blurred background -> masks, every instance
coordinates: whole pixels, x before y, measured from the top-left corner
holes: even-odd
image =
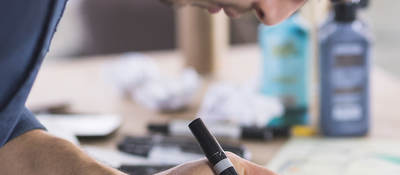
[[[48,54],[27,103],[50,132],[68,138],[84,148],[91,156],[111,166],[133,174],[151,174],[203,156],[201,151],[187,127],[189,121],[200,116],[222,143],[224,148],[284,175],[305,174],[309,175],[336,174],[377,174],[400,175],[400,154],[398,105],[400,101],[400,60],[397,53],[400,45],[400,25],[398,21],[400,1],[396,0],[344,0],[334,6],[327,0],[309,0],[300,11],[278,25],[272,26],[262,25],[251,12],[237,19],[230,19],[223,13],[212,15],[202,9],[190,7],[174,9],[155,0],[70,0],[59,26]],[[362,7],[363,2],[370,2],[368,7]],[[168,156],[166,152],[177,156]],[[66,133],[59,133],[64,128]]]
[[[157,0],[136,1],[116,0],[111,1],[105,0],[71,0],[66,11],[53,41],[51,51],[48,57],[57,58],[67,58],[92,55],[109,54],[133,51],[160,50],[173,49],[177,49],[177,37],[175,32],[177,20],[175,11],[169,7],[162,4]],[[379,65],[400,77],[400,71],[397,67],[400,61],[396,52],[397,47],[400,43],[400,35],[397,34],[400,30],[400,25],[395,22],[400,12],[396,9],[400,4],[400,2],[395,0],[381,0],[377,1],[372,1],[373,5],[362,14],[370,24],[374,37],[374,45],[379,52],[375,52],[374,61]],[[244,16],[239,19],[230,20],[230,44],[245,44],[257,42],[257,28],[259,24],[255,16],[250,14]]]
[[[161,3],[157,0],[136,1],[116,0],[112,1],[102,0],[71,0],[60,24],[59,29],[54,38],[52,48],[50,53],[51,57],[67,57],[89,55],[109,54],[134,51],[164,50],[177,48],[177,37],[175,32],[177,20],[176,13],[172,8]],[[257,38],[257,27],[259,23],[254,15],[249,14],[239,19],[230,21],[230,27],[231,31],[230,42],[234,44],[255,43]]]

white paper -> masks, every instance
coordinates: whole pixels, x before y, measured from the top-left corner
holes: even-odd
[[[95,115],[73,114],[75,115],[69,114],[64,115],[58,114],[41,114],[37,116],[38,120],[42,123],[47,127],[55,128],[59,127],[72,133],[77,136],[106,136],[110,134],[116,130],[121,124],[121,117],[116,115]]]
[[[400,141],[391,140],[357,139],[333,139],[311,138],[304,138],[302,139],[293,139],[287,143],[273,160],[269,163],[267,167],[280,175],[400,175]]]
[[[283,113],[283,106],[277,98],[264,96],[255,89],[257,88],[250,88],[245,85],[241,86],[228,83],[215,83],[208,90],[205,97],[199,112],[199,115],[206,121],[211,123],[215,122],[219,123],[226,122],[238,124],[246,126],[255,126],[264,127],[274,117],[281,116]]]

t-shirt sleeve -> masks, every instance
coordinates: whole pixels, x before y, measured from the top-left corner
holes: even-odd
[[[40,129],[45,130],[45,127],[37,120],[32,112],[26,108],[24,108],[22,112],[18,118],[17,122],[9,138],[10,139],[17,137],[29,131],[36,129]]]
[[[35,129],[44,129],[44,127],[36,120],[34,116],[25,106],[26,101],[43,59],[48,51],[49,45],[65,6],[67,0],[6,0],[0,2],[0,147],[12,139],[28,131]]]

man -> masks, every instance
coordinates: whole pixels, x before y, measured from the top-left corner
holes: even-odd
[[[66,174],[99,175],[117,175],[123,173],[103,165],[90,158],[77,147],[65,140],[51,136],[44,131],[44,127],[35,119],[33,114],[25,107],[26,100],[42,61],[48,50],[51,40],[66,4],[66,0],[1,0],[0,5],[0,175],[62,175]],[[303,0],[180,0],[163,0],[174,4],[181,5],[191,4],[203,7],[214,13],[222,9],[230,16],[234,17],[253,8],[257,13],[258,17],[266,24],[274,24],[287,17],[303,4]],[[212,171],[206,160],[190,162],[161,173],[161,175],[213,175]],[[243,175],[270,175],[274,173],[231,154],[228,154],[238,171]]]

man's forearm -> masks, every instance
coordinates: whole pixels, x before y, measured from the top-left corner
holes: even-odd
[[[77,147],[68,141],[51,136],[45,132],[40,130],[33,130],[12,140],[1,148],[0,149],[0,169],[4,174],[32,175],[36,174],[45,175],[92,175],[118,175],[123,173],[108,167],[102,165],[89,157]]]

